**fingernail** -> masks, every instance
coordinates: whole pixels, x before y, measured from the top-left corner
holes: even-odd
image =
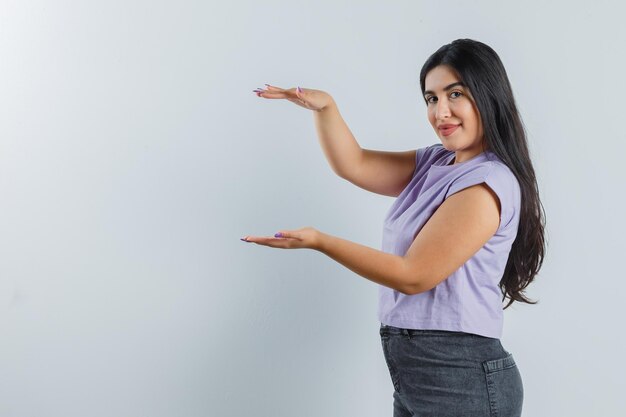
[[[275,234],[274,237],[282,237],[282,234],[279,232]]]
[[[240,240],[245,241],[247,242],[246,238],[240,238]]]
[[[269,87],[271,86],[268,84],[263,84],[265,85]]]
[[[299,93],[302,93],[302,90],[298,85],[297,89]]]

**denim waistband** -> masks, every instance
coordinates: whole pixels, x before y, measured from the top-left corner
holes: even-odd
[[[469,337],[485,338],[485,336],[465,332],[444,330],[434,329],[412,329],[400,328],[384,324],[381,323],[380,330],[380,335],[403,335],[411,337],[412,336],[425,336],[429,335],[436,336],[446,336]]]

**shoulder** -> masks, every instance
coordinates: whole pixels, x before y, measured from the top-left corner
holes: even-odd
[[[442,157],[450,154],[454,152],[446,150],[441,143],[436,143],[425,148],[427,149],[429,154],[436,157]]]
[[[486,154],[485,160],[467,167],[461,171],[451,183],[446,194],[446,198],[462,190],[475,185],[484,183],[494,192],[497,197],[502,208],[503,219],[506,225],[513,218],[515,213],[519,212],[519,208],[521,203],[521,193],[520,186],[514,174],[509,167],[505,164],[494,154]]]
[[[416,149],[416,161],[418,166],[423,165],[427,163],[431,164],[436,162],[450,154],[451,152],[445,149],[441,143],[437,143],[432,145]]]
[[[498,158],[494,153],[489,156],[491,160],[484,162],[490,165],[489,172],[486,179],[489,184],[497,185],[509,191],[510,195],[509,196],[515,201],[521,193],[519,182],[511,169]]]
[[[516,188],[519,189],[519,184],[516,177],[509,167],[505,164],[494,154],[489,152],[483,160],[477,163],[465,167],[459,172],[455,181],[461,181],[467,179],[473,179],[493,182],[497,182],[502,185],[512,188]]]

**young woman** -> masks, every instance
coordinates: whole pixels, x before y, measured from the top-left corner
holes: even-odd
[[[420,84],[429,120],[441,143],[406,152],[390,152],[361,149],[343,120],[332,97],[323,91],[310,89],[283,89],[265,84],[267,89],[254,90],[259,97],[288,100],[313,111],[321,146],[334,172],[341,177],[366,190],[396,198],[385,219],[382,252],[323,233],[311,227],[281,231],[273,237],[248,236],[241,240],[282,249],[308,248],[320,251],[360,275],[379,284],[379,316],[382,348],[394,388],[394,417],[423,416],[521,416],[523,389],[521,376],[513,357],[500,343],[504,310],[515,301],[533,304],[523,293],[540,269],[544,254],[544,216],[534,170],[529,155],[525,132],[503,64],[494,50],[483,43],[468,39],[460,39],[443,46],[427,59],[420,72]]]

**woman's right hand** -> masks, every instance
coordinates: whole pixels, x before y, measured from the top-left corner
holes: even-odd
[[[259,89],[253,90],[258,96],[270,99],[286,99],[302,107],[319,112],[320,111],[333,102],[333,98],[326,92],[319,90],[301,88],[299,92],[297,88],[284,89],[266,84],[267,89]]]

